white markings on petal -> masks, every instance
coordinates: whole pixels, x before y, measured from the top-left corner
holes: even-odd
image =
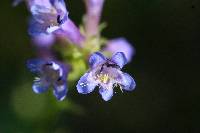
[[[54,70],[57,70],[61,67],[59,65],[53,62],[52,65],[52,66]]]
[[[91,78],[91,73],[87,73],[83,75],[78,82],[77,86],[75,87],[77,87],[77,91],[82,94],[87,94],[93,91],[98,84],[94,81],[96,80],[93,80],[92,76]]]
[[[88,86],[88,83],[80,83],[80,85],[82,88]]]
[[[57,91],[60,92],[64,91],[66,88],[66,86],[64,85],[60,85],[62,86],[57,87]]]
[[[59,76],[62,77],[63,75],[63,70],[61,68],[59,71]]]
[[[58,83],[54,84],[54,91],[53,92],[56,98],[60,101],[64,100],[65,97],[67,92],[67,86],[64,80],[64,83],[62,85],[58,85]]]
[[[59,29],[61,27],[57,26],[49,26],[46,31],[47,33],[51,33]]]
[[[66,95],[62,97],[61,96],[60,101],[63,101],[65,99]]]
[[[34,92],[38,94],[41,92],[38,90],[36,85],[35,85],[33,86],[32,87]]]

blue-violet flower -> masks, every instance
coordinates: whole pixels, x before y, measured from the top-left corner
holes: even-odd
[[[28,4],[33,17],[30,20],[29,34],[32,35],[36,35],[42,33],[47,33],[45,34],[51,33],[59,29],[62,24],[68,19],[68,12],[66,9],[65,3],[64,0],[28,0]]]
[[[61,64],[55,61],[48,61],[41,59],[32,59],[27,61],[27,66],[31,72],[35,73],[38,77],[35,78],[32,88],[35,93],[42,93],[46,91],[47,91],[51,84],[54,88],[53,92],[56,98],[61,101],[65,98],[67,92],[67,88],[66,77],[67,73],[66,69],[63,64]]]
[[[91,92],[95,89],[96,86],[99,86],[99,92],[104,100],[107,101],[111,99],[113,95],[113,88],[117,86],[119,86],[121,90],[123,89],[129,91],[133,91],[136,85],[136,84],[133,78],[128,74],[121,71],[122,67],[127,63],[127,60],[123,52],[118,52],[111,57],[113,58],[107,58],[102,54],[99,52],[95,52],[97,53],[92,54],[90,58],[89,59],[90,70],[82,76],[78,82],[77,87],[78,92],[83,94],[87,94]]]

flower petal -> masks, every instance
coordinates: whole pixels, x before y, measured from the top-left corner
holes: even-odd
[[[102,87],[99,89],[99,92],[101,95],[103,99],[103,100],[107,101],[111,99],[113,95],[113,89],[112,88],[106,89]]]
[[[29,22],[29,26],[28,31],[29,35],[34,36],[36,36],[42,34],[47,34],[47,31],[46,33],[48,26],[44,23],[39,23],[36,19],[32,17]]]
[[[62,11],[63,13],[67,13],[66,6],[64,0],[50,0],[51,3],[59,13],[60,12]]]
[[[108,41],[107,45],[104,49],[104,50],[112,53],[113,54],[117,52],[123,52],[125,55],[129,63],[131,61],[132,57],[135,53],[135,49],[134,48],[126,39],[122,38],[116,38],[118,39],[113,39],[109,41]]]
[[[67,85],[66,80],[62,79],[58,80],[54,85],[54,91],[53,92],[56,98],[60,101],[64,100],[65,96],[66,98],[67,90]]]
[[[52,34],[43,34],[45,33],[38,35],[32,37],[32,40],[35,45],[39,47],[48,47],[52,46],[55,41],[55,36]]]
[[[52,33],[60,28],[59,26],[50,26],[48,27],[47,27],[46,31],[48,34]]]
[[[118,52],[116,53],[112,56],[111,61],[113,61],[115,63],[121,68],[126,64],[127,64],[127,60],[123,52]]]
[[[33,85],[32,86],[33,91],[38,94],[41,93],[42,93],[48,90],[50,84],[48,84],[50,83],[46,81],[46,80],[38,78],[37,77],[34,81]]]
[[[52,5],[49,0],[27,0],[29,1],[25,1],[27,2],[30,9],[30,11],[32,7],[37,5],[42,6],[47,8],[51,8],[52,6]]]
[[[104,55],[99,52],[96,52],[92,54],[89,59],[89,64],[91,68],[94,68],[99,65],[105,61],[106,61],[106,59]]]
[[[129,91],[131,91],[135,89],[136,85],[135,81],[134,80],[129,74],[125,73],[123,73],[122,76],[122,78],[120,82],[119,83],[122,87],[122,89]]]
[[[32,36],[34,32],[35,34],[42,33],[51,33],[59,29],[60,29],[60,27],[68,18],[68,12],[67,12],[65,4],[63,0],[52,0],[50,1],[44,0],[37,1],[39,0],[32,0],[28,2],[30,7],[30,10],[33,16],[33,19],[34,20],[30,21],[30,25],[29,32]]]
[[[76,86],[79,93],[83,94],[87,94],[93,91],[97,85],[97,83],[93,81],[90,80],[90,73],[87,73],[83,75],[78,82],[78,84]]]
[[[40,59],[31,59],[27,61],[27,67],[31,72],[36,73],[40,73],[41,71],[42,65],[46,64],[45,63],[45,61]]]

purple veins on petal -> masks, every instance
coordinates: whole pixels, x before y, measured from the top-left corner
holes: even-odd
[[[129,74],[121,72],[122,67],[127,63],[125,55],[121,52],[118,52],[114,54],[111,58],[107,58],[99,52],[96,52],[90,56],[89,63],[90,67],[89,71],[82,76],[78,82],[77,86],[76,86],[79,93],[86,94],[92,92],[95,88],[97,85],[99,88],[99,92],[104,100],[107,101],[111,99],[113,95],[113,89],[117,86],[119,86],[121,90],[123,89],[129,91],[135,90],[134,89],[136,85],[134,80]]]
[[[130,62],[132,58],[135,54],[135,50],[134,48],[126,39],[122,38],[116,38],[118,39],[114,39],[109,41],[108,42],[106,46],[104,49],[106,51],[108,51],[112,53],[113,54],[117,52],[123,52],[125,55],[128,61],[129,62]]]
[[[30,70],[31,72],[36,73],[38,77],[35,78],[32,88],[35,93],[40,93],[45,92],[52,84],[54,87],[54,88],[53,92],[56,98],[61,101],[65,98],[67,91],[67,84],[66,79],[67,75],[67,71],[63,64],[61,64],[55,61],[49,60],[36,59],[32,59],[27,62],[27,66]]]

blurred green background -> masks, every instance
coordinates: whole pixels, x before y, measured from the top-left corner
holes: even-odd
[[[110,38],[125,36],[136,48],[136,55],[131,63],[126,66],[124,70],[134,76],[137,84],[136,90],[129,93],[123,93],[117,92],[110,102],[104,102],[96,91],[89,95],[78,95],[74,85],[71,89],[66,100],[62,102],[57,102],[50,92],[40,95],[35,95],[32,91],[31,87],[33,76],[25,67],[25,63],[27,59],[35,56],[34,51],[30,44],[30,39],[27,33],[27,21],[29,14],[24,4],[14,8],[11,5],[12,1],[8,0],[0,0],[0,24],[1,28],[0,35],[0,87],[1,91],[0,96],[0,133],[104,133],[108,132],[131,133],[199,133],[200,131],[200,126],[199,122],[200,118],[200,107],[199,103],[200,89],[198,86],[199,78],[198,72],[199,66],[199,56],[200,14],[200,0],[106,0],[103,16],[102,20],[108,22],[108,27],[103,31],[103,35]],[[70,17],[78,24],[81,22],[84,11],[84,3],[80,0],[68,0],[67,5],[70,12]]]

